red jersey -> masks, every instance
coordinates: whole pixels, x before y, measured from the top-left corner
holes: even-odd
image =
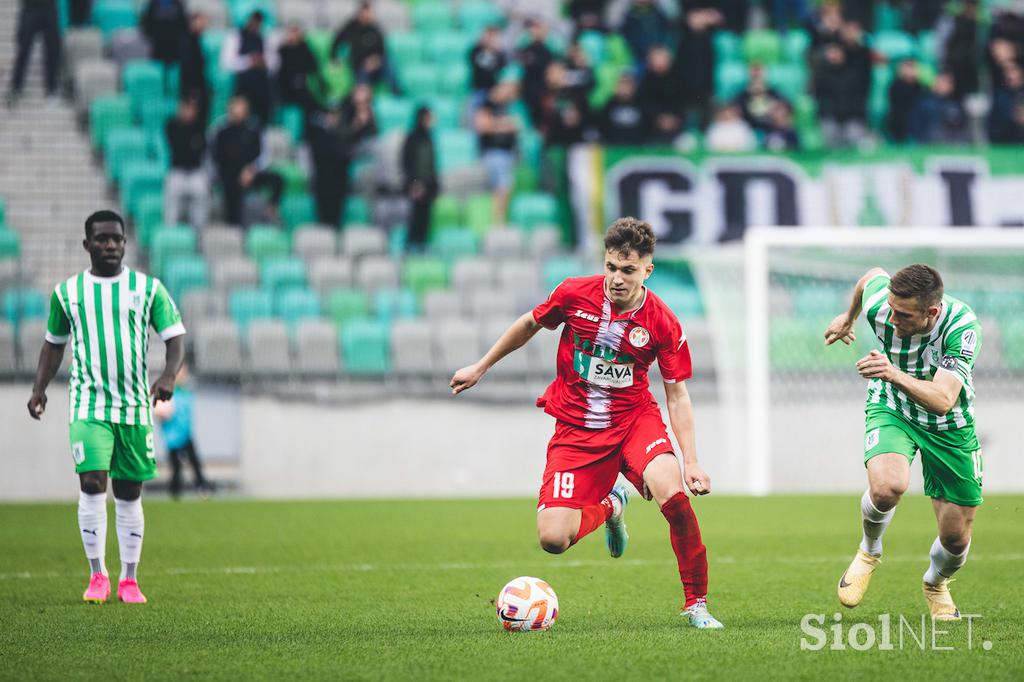
[[[685,334],[677,317],[665,303],[646,287],[640,306],[633,310],[618,314],[604,290],[604,275],[595,276],[565,279],[533,313],[536,322],[551,330],[564,323],[557,356],[557,377],[536,404],[560,421],[592,429],[604,429],[619,424],[636,410],[656,403],[649,390],[648,369],[656,359],[664,380],[670,384],[692,377],[692,364]]]

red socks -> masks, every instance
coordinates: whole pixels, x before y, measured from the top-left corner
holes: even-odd
[[[681,581],[684,589],[685,609],[699,600],[707,597],[708,567],[705,547],[702,541],[697,519],[687,496],[683,492],[679,492],[667,501],[661,508],[662,512],[669,524],[671,544],[677,559]]]
[[[571,541],[570,546],[574,545],[584,537],[604,524],[613,512],[613,507],[610,498],[607,497],[599,503],[581,508],[581,517],[580,526],[575,538]]]

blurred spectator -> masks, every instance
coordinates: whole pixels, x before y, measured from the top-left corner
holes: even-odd
[[[533,20],[528,24],[531,41],[519,51],[518,60],[523,67],[522,88],[522,96],[529,112],[533,123],[537,125],[540,119],[541,100],[545,90],[545,75],[549,65],[554,59],[554,55],[547,44],[547,26],[542,20]]]
[[[839,42],[840,33],[843,23],[843,16],[844,12],[838,0],[824,0],[816,12],[811,15],[808,22],[813,47],[817,48],[829,43]],[[860,26],[868,26],[864,21],[864,16],[849,15],[852,20],[857,21]]]
[[[364,2],[359,5],[356,15],[336,32],[331,48],[332,59],[336,57],[340,47],[347,46],[349,64],[358,82],[375,84],[383,78],[387,81],[392,90],[398,91],[387,61],[384,35],[375,18],[372,6],[369,2]]]
[[[16,31],[17,53],[7,96],[8,107],[15,104],[22,92],[29,57],[37,34],[41,34],[44,42],[45,84],[47,96],[56,95],[58,74],[62,47],[58,21],[58,11],[57,0],[21,0]]]
[[[492,88],[487,98],[477,111],[474,120],[474,126],[478,136],[478,146],[487,174],[489,186],[494,195],[495,219],[498,224],[506,223],[508,201],[514,179],[519,126],[515,118],[510,115],[509,108],[516,97],[516,83],[504,82]]]
[[[647,55],[646,70],[641,81],[638,96],[651,129],[649,135],[650,140],[659,143],[670,143],[682,130],[682,101],[679,95],[683,85],[677,80],[676,74],[672,69],[671,53],[664,46],[653,46]]]
[[[906,8],[905,28],[910,32],[916,35],[923,31],[933,30],[939,17],[942,13],[945,0],[903,0],[902,3]]]
[[[567,13],[574,23],[576,36],[583,31],[592,30],[604,32],[606,28],[604,15],[608,0],[570,0],[566,6]]]
[[[988,119],[988,135],[990,142],[998,144],[1013,144],[1021,142],[1024,122],[1022,118],[1022,108],[1024,108],[1024,70],[1014,62],[1009,62],[1002,69],[1002,85],[993,89],[992,104]]]
[[[183,460],[187,459],[193,471],[195,488],[204,496],[208,496],[215,489],[203,476],[200,460],[194,445],[193,432],[194,396],[190,386],[187,367],[183,364],[177,375],[173,400],[157,402],[154,412],[160,422],[161,432],[168,450],[168,456],[172,470],[169,492],[174,499],[179,499],[182,489],[182,472]]]
[[[748,27],[748,18],[750,14],[750,0],[697,0],[684,3],[688,7],[701,6],[718,9],[723,19],[722,28],[735,33],[744,33]]]
[[[614,95],[606,104],[599,117],[599,127],[603,143],[610,145],[641,145],[645,143],[648,132],[648,122],[638,99],[635,78],[628,72],[621,75],[617,81]]]
[[[488,91],[497,84],[499,75],[506,65],[507,60],[500,44],[500,33],[497,27],[490,26],[486,28],[481,36],[480,40],[472,49],[469,54],[469,60],[471,68],[471,86],[474,93],[475,103],[478,104],[485,99]]]
[[[801,26],[805,25],[809,17],[809,13],[807,4],[807,0],[772,0],[772,20],[776,31],[783,32],[795,26]]]
[[[771,112],[777,103],[789,104],[781,94],[767,86],[764,66],[755,63],[750,65],[748,83],[746,88],[737,96],[736,101],[746,122],[756,131],[765,131],[771,126]]]
[[[150,55],[152,59],[162,62],[166,67],[178,63],[181,55],[181,44],[188,30],[188,18],[183,0],[150,0],[140,18],[140,27],[150,44]]]
[[[961,102],[966,95],[978,91],[980,67],[978,37],[978,14],[979,10],[977,0],[966,0],[955,14],[947,14],[941,20],[937,30],[938,42],[942,47],[942,68],[951,74],[955,84],[955,98]]]
[[[753,130],[744,119],[738,105],[731,103],[723,106],[716,112],[713,120],[707,129],[704,142],[707,150],[717,152],[746,152],[753,151],[757,146],[757,139]]]
[[[234,95],[229,102],[227,122],[214,134],[212,154],[222,186],[224,219],[231,224],[242,224],[242,203],[245,193],[266,187],[271,193],[270,215],[276,221],[279,217],[278,208],[283,191],[283,180],[280,175],[267,169],[269,162],[261,137],[261,128],[250,116],[250,108],[245,96]]]
[[[179,91],[179,99],[192,99],[196,102],[198,119],[205,125],[209,120],[210,89],[206,75],[206,59],[202,44],[202,38],[209,25],[207,16],[201,12],[195,12],[190,16],[189,31],[184,38],[180,60]]]
[[[799,138],[795,130],[793,112],[790,106],[783,102],[778,102],[772,110],[770,127],[764,133],[763,146],[767,149],[775,152],[792,151],[799,149],[800,143]]]
[[[658,45],[666,45],[672,43],[671,27],[668,19],[660,7],[652,0],[633,0],[627,11],[619,28],[620,33],[631,50],[635,61],[638,65],[642,65],[651,48]]]
[[[569,44],[564,61],[565,69],[565,86],[573,96],[581,98],[588,96],[595,84],[594,72],[587,54],[582,48],[577,40]]]
[[[246,97],[252,112],[258,120],[261,128],[266,126],[270,118],[271,102],[271,74],[277,70],[277,51],[270,36],[264,37],[263,32],[265,16],[261,10],[255,10],[249,16],[246,22],[240,29],[228,33],[223,43],[220,60],[222,69],[235,74],[234,93]]]
[[[856,21],[866,31],[870,33],[874,32],[874,25],[876,10],[876,4],[875,0],[842,0],[841,5],[841,12],[842,16],[850,20]]]
[[[846,63],[857,77],[855,86],[856,96],[862,99],[864,104],[862,108],[861,118],[866,119],[866,103],[870,96],[871,86],[873,56],[871,50],[867,47],[862,26],[855,20],[848,20],[843,22],[839,37],[839,44],[843,49]]]
[[[183,213],[188,216],[188,223],[199,229],[206,224],[208,213],[209,183],[202,163],[206,149],[206,133],[204,121],[200,119],[197,103],[191,99],[182,99],[179,103],[177,115],[165,123],[165,133],[170,156],[170,166],[164,184],[164,224],[177,224]],[[187,210],[182,211],[184,204]]]
[[[861,65],[852,62],[849,51],[837,44],[829,43],[820,50],[815,67],[814,89],[818,106],[818,114],[825,143],[829,147],[853,146],[867,135],[866,121],[867,82]]]
[[[284,40],[279,48],[279,67],[277,75],[278,94],[282,104],[300,106],[307,115],[319,103],[310,90],[309,84],[311,78],[319,83],[321,91],[324,89],[323,80],[318,61],[306,41],[305,32],[300,25],[293,23],[287,27]]]
[[[571,90],[565,90],[563,96],[556,98],[552,117],[545,132],[545,143],[549,146],[567,148],[591,139],[596,136],[592,131],[589,106],[586,98],[573,96]]]
[[[69,0],[69,25],[73,27],[79,27],[88,25],[91,19],[93,0]]]
[[[910,138],[916,142],[935,144],[953,144],[964,143],[969,140],[965,112],[955,97],[955,86],[952,76],[948,73],[941,73],[936,76],[931,89],[922,96],[911,115]]]
[[[896,77],[890,86],[888,96],[889,108],[887,129],[891,140],[898,142],[904,142],[908,140],[910,129],[910,117],[925,91],[919,77],[917,63],[911,59],[904,59],[898,64]]]
[[[711,0],[700,0],[691,4],[681,18],[680,41],[673,65],[673,71],[678,82],[682,84],[683,104],[688,115],[696,114],[700,129],[706,128],[711,118],[711,105],[713,100],[715,55],[713,41],[714,33],[721,28],[726,18]]]
[[[417,109],[413,128],[405,138],[401,152],[401,160],[403,176],[403,185],[410,202],[409,225],[407,244],[410,249],[419,250],[425,245],[429,231],[432,206],[440,190],[438,179],[436,156],[431,131],[433,124],[433,114],[428,107],[422,106]]]
[[[362,83],[357,85],[336,110],[313,116],[309,130],[309,140],[314,169],[314,193],[319,221],[336,227],[340,225],[349,192],[351,162],[360,143],[376,134],[376,124],[372,107],[372,92],[368,84]]]
[[[1008,11],[1004,11],[995,15],[989,34],[986,56],[993,89],[997,89],[1005,86],[1005,76],[1007,67],[1014,65],[1024,68],[1024,17]]]

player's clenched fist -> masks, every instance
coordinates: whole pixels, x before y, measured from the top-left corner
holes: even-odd
[[[852,328],[853,322],[845,312],[837,316],[829,325],[824,334],[826,345],[830,345],[839,339],[847,345],[856,339],[855,333]]]
[[[695,462],[690,464],[684,464],[684,481],[690,492],[694,495],[704,495],[711,492],[711,487],[710,476]]]
[[[857,369],[861,376],[865,378],[877,378],[887,381],[891,381],[896,370],[895,369],[886,355],[877,350],[872,350],[869,354],[857,362]]]
[[[474,386],[484,374],[484,370],[480,368],[476,363],[458,370],[453,376],[449,385],[454,396],[461,392]]]

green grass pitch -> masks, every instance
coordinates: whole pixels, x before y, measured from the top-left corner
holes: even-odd
[[[74,504],[0,506],[0,679],[512,679],[874,679],[1022,679],[1024,675],[1024,496],[990,495],[978,515],[970,559],[952,589],[962,612],[976,614],[969,649],[966,623],[941,624],[933,651],[930,626],[923,651],[906,629],[901,650],[896,625],[901,615],[918,629],[925,607],[919,585],[935,530],[929,502],[913,496],[903,502],[886,537],[886,557],[861,608],[847,612],[838,605],[834,588],[859,539],[858,497],[853,495],[821,497],[707,497],[694,502],[710,554],[711,610],[728,628],[717,632],[691,630],[677,614],[682,598],[664,521],[653,504],[635,500],[627,512],[631,542],[623,559],[608,559],[600,530],[562,556],[547,556],[536,546],[532,500],[480,501],[146,502],[147,533],[139,580],[151,603],[144,606],[82,604],[80,596],[88,576],[77,534]],[[492,602],[503,583],[521,574],[547,579],[560,596],[560,615],[551,632],[508,634],[498,625]],[[831,631],[824,650],[802,650],[800,621],[806,613],[823,614],[828,628],[841,610],[843,634],[858,621],[879,629],[879,614],[892,614],[894,650],[831,650]],[[113,576],[118,566],[112,506],[109,513],[108,564]]]

